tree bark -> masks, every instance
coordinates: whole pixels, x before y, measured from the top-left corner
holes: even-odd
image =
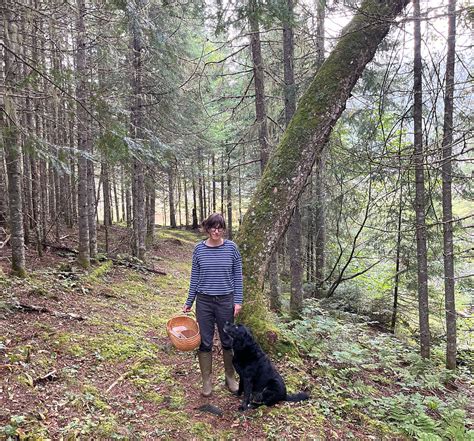
[[[326,166],[325,157],[326,152],[322,152],[317,161],[316,169],[314,175],[314,188],[315,199],[314,222],[314,241],[311,239],[312,247],[311,252],[314,257],[314,279],[316,285],[315,293],[317,298],[322,298],[324,294],[325,268],[326,262],[325,255],[326,239],[325,210],[326,212],[325,201],[325,170]]]
[[[192,190],[193,198],[192,219],[192,229],[195,230],[199,227],[198,223],[197,210],[197,202],[196,185],[194,169],[194,163],[191,164],[192,174]]]
[[[143,86],[142,82],[143,70],[143,54],[144,48],[143,35],[140,28],[140,24],[137,16],[144,10],[145,0],[137,0],[135,4],[135,9],[130,11],[129,17],[130,21],[130,30],[132,39],[131,43],[131,47],[133,66],[131,78],[132,99],[131,112],[131,137],[139,142],[143,142],[144,138],[143,133]],[[133,200],[133,213],[134,241],[133,254],[141,260],[145,260],[146,246],[146,220],[145,197],[145,174],[144,165],[141,158],[137,157],[137,152],[133,162],[133,173],[134,185],[132,186]]]
[[[271,156],[253,197],[236,240],[242,253],[245,281],[244,291],[246,295],[243,312],[243,319],[250,325],[265,346],[268,342],[268,333],[271,326],[262,289],[264,275],[271,255],[280,239],[285,232],[299,198],[317,157],[323,149],[335,124],[343,110],[351,91],[366,65],[373,57],[379,44],[389,31],[391,23],[409,0],[387,1],[365,0],[355,16],[344,30],[342,36],[332,52],[319,70],[308,89],[302,97],[295,113],[278,146]]]
[[[269,154],[269,146],[267,138],[267,120],[265,100],[264,75],[264,69],[261,51],[261,46],[258,15],[259,13],[256,0],[249,0],[249,16],[250,38],[250,45],[253,63],[254,84],[255,92],[256,123],[258,130],[258,135],[260,150],[260,154],[261,170],[263,170],[268,160]]]
[[[183,187],[185,211],[185,228],[188,229],[189,227],[189,205],[188,201],[187,184],[187,180],[186,176],[185,167],[183,167]]]
[[[4,153],[4,149],[0,149],[0,228],[6,230],[8,221],[8,194],[6,177],[7,175],[5,163]]]
[[[2,112],[0,116],[3,129],[3,139],[8,181],[8,190],[10,223],[12,258],[12,274],[21,277],[26,277],[22,204],[21,162],[22,158],[18,128],[20,123],[17,117],[16,103],[14,97],[20,73],[19,62],[11,53],[18,53],[18,30],[17,25],[11,14],[10,9],[6,8],[2,32],[5,49],[3,53],[6,74],[2,72],[2,81],[5,87],[5,93],[0,94]]]
[[[148,191],[147,192],[148,196],[147,213],[147,244],[152,245],[154,241],[155,222],[156,208],[156,192],[155,185],[152,179],[149,179],[147,187]]]
[[[425,218],[425,195],[424,166],[422,114],[422,70],[421,47],[420,16],[420,5],[419,0],[413,0],[414,10],[414,105],[413,109],[414,127],[414,157],[416,180],[416,192],[415,201],[416,223],[417,261],[418,295],[420,342],[420,349],[422,357],[429,358],[430,354],[429,306],[428,287],[427,260],[427,238]]]
[[[103,212],[104,216],[103,223],[105,230],[105,249],[106,253],[109,253],[109,228],[111,224],[111,212],[110,189],[109,172],[107,163],[106,162],[106,158],[103,158],[101,165],[103,189]]]
[[[87,176],[88,186],[87,190],[88,210],[89,239],[89,251],[91,259],[96,259],[98,250],[97,237],[97,203],[96,196],[95,173],[94,164],[92,160],[87,160]],[[88,139],[88,150],[90,153],[91,145],[90,133]]]
[[[449,21],[448,30],[448,42],[446,72],[446,86],[444,102],[443,144],[443,157],[442,174],[443,182],[442,186],[443,190],[442,202],[443,208],[443,227],[444,261],[445,304],[446,314],[447,344],[446,355],[446,368],[454,370],[456,367],[456,360],[457,348],[455,295],[454,268],[453,231],[452,194],[451,188],[452,184],[452,153],[453,131],[453,106],[454,84],[455,58],[456,20],[456,0],[450,0],[448,8]]]
[[[176,213],[175,194],[176,172],[176,163],[174,158],[169,160],[168,175],[168,195],[169,205],[170,227],[175,228],[177,227],[176,220]]]
[[[227,158],[228,158],[226,178],[227,190],[227,235],[229,239],[233,240],[233,219],[232,212],[233,208],[232,199],[232,178],[231,173],[229,169],[230,163],[230,152],[228,147],[227,149]]]
[[[88,147],[87,138],[87,113],[81,105],[78,105],[76,110],[77,120],[77,141],[79,154],[78,161],[78,182],[77,186],[78,192],[78,226],[79,232],[78,261],[81,266],[85,268],[89,267],[90,263],[89,231],[88,212],[88,185],[87,160],[86,156]],[[77,0],[77,7],[78,13],[76,25],[77,29],[76,46],[76,68],[77,80],[76,97],[80,103],[84,103],[86,95],[86,49],[84,17],[86,12],[85,7],[85,0]]]
[[[290,313],[293,318],[297,318],[301,314],[303,297],[302,285],[303,267],[301,263],[302,255],[301,249],[302,245],[301,216],[299,209],[295,207],[292,220],[289,226],[287,238],[291,282],[290,289]],[[283,23],[283,55],[284,69],[285,91],[285,119],[286,127],[288,126],[296,110],[296,88],[294,76],[294,41],[292,25],[293,17],[293,0],[287,0],[287,14],[285,14],[286,19]]]
[[[215,153],[212,153],[212,212],[215,213],[216,211],[216,180],[215,161]]]

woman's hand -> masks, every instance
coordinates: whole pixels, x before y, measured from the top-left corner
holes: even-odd
[[[240,312],[242,308],[242,305],[238,304],[234,304],[234,317],[236,317]]]
[[[182,312],[185,313],[189,313],[191,310],[193,308],[185,304],[183,307]]]

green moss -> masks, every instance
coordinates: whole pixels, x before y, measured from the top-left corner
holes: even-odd
[[[190,433],[198,437],[202,440],[207,440],[216,439],[213,435],[213,428],[209,423],[201,422],[197,422],[192,425],[192,426],[190,430]]]
[[[189,415],[186,413],[188,412],[163,409],[159,411],[159,419],[156,424],[160,427],[179,427],[180,431],[184,431],[184,428],[187,428],[189,424]]]
[[[83,385],[83,397],[85,401],[89,403],[98,410],[103,411],[108,411],[111,407],[100,397],[103,397],[103,393],[94,386],[89,384]]]
[[[164,401],[164,396],[154,391],[147,391],[142,394],[142,397],[146,400],[155,404],[159,405],[163,403]]]
[[[178,239],[185,243],[194,245],[203,235],[193,232],[184,230],[178,230],[164,229],[162,228],[157,230],[157,234],[156,235],[157,239],[165,240],[166,239]]]
[[[118,333],[111,333],[109,334],[101,335],[91,340],[91,347],[94,348],[99,356],[107,360],[123,361],[132,357],[137,357],[149,356],[154,353],[154,348],[149,344],[145,343],[142,339],[137,336],[126,335]]]
[[[107,260],[89,273],[86,277],[85,280],[87,282],[97,282],[103,277],[111,270],[113,266],[113,262],[111,260]]]
[[[85,335],[65,332],[59,332],[54,334],[51,341],[55,349],[59,352],[67,353],[74,356],[79,357],[83,356],[87,353],[87,349],[83,346],[87,345],[87,340]]]

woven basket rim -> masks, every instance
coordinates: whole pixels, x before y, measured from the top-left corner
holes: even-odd
[[[195,349],[199,346],[201,339],[199,325],[195,319],[189,316],[181,314],[179,314],[170,318],[167,323],[167,334],[170,339],[173,346],[179,350],[186,351],[190,351]],[[173,320],[177,319],[191,323],[193,329],[189,330],[195,330],[196,334],[190,337],[183,336],[183,338],[179,338],[171,332]]]

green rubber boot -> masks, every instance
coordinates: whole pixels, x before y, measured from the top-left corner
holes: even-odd
[[[199,365],[200,367],[202,379],[202,388],[201,395],[205,397],[209,397],[212,393],[212,383],[211,379],[212,367],[212,352],[205,352],[199,351],[198,354]]]
[[[230,392],[236,394],[238,391],[238,383],[235,378],[235,372],[234,367],[232,362],[233,354],[233,350],[223,350],[223,355],[225,374],[225,383]]]

